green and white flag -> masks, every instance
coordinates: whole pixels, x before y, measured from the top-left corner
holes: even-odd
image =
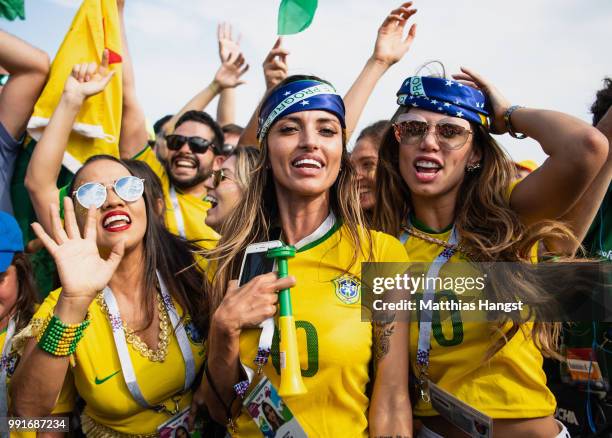
[[[301,32],[310,26],[314,17],[318,4],[318,0],[282,0],[279,8],[278,19],[278,35],[286,35],[295,34]]]
[[[23,20],[25,19],[24,0],[0,0],[0,17],[6,18],[10,21],[14,21],[17,17]]]

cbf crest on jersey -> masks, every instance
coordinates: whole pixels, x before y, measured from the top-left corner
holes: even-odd
[[[361,285],[360,281],[351,275],[346,274],[333,280],[335,285],[335,292],[338,299],[345,304],[354,304],[358,302],[360,298],[360,293]]]

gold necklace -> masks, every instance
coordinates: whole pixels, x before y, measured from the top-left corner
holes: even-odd
[[[126,341],[142,356],[153,362],[163,362],[167,355],[169,340],[170,326],[168,322],[168,316],[165,308],[163,305],[158,292],[156,298],[158,307],[159,319],[159,332],[157,349],[153,350],[135,333],[133,329],[129,328],[126,323],[122,320],[122,328],[125,334]],[[110,322],[110,313],[102,292],[97,295],[97,299],[100,306],[104,311]]]
[[[424,241],[464,254],[468,259],[474,260],[474,258],[469,251],[468,251],[460,244],[451,244],[444,240],[433,237],[426,233],[422,232],[418,230],[412,226],[402,226],[403,230],[409,234]]]

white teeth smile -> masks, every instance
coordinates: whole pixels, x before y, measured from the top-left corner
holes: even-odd
[[[319,169],[322,168],[322,164],[319,162],[313,159],[302,159],[297,161],[293,162],[293,166],[297,167],[310,166],[314,166]]]
[[[208,195],[205,197],[205,201],[206,201],[210,202],[213,206],[213,208],[218,204],[218,200],[214,196]]]
[[[436,169],[440,169],[442,166],[440,164],[430,161],[422,160],[420,160],[416,162],[416,166],[418,167]]]
[[[109,217],[104,220],[103,227],[106,228],[113,224],[113,226],[118,226],[119,224],[115,225],[114,222],[123,221],[124,221],[128,224],[132,222],[131,221],[130,219],[127,215],[123,215],[119,214],[120,215],[114,215]]]
[[[186,160],[178,160],[175,162],[177,167],[183,167],[194,168],[195,166],[195,165],[192,161]]]

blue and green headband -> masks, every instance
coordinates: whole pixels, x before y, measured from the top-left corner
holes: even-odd
[[[293,113],[310,110],[320,110],[327,111],[337,116],[343,129],[346,128],[345,119],[345,107],[342,99],[331,85],[319,81],[311,80],[301,80],[289,83],[277,89],[266,98],[261,107],[259,115],[257,137],[260,142],[266,135],[269,129],[276,120]]]
[[[460,117],[488,128],[489,124],[486,96],[481,91],[456,81],[441,78],[414,76],[406,79],[397,94],[397,103],[401,106],[418,108],[455,117]]]

